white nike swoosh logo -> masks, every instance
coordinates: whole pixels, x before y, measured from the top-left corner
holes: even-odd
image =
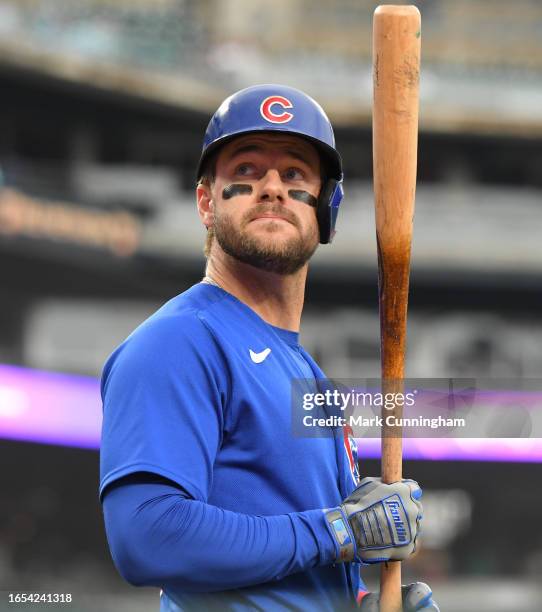
[[[261,363],[267,358],[271,351],[271,348],[267,348],[262,351],[258,353],[255,352],[250,349],[249,350],[250,355],[251,359],[254,363]]]

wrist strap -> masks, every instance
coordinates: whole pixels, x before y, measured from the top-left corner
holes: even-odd
[[[338,554],[335,562],[348,562],[354,560],[355,550],[354,538],[348,520],[340,507],[324,511],[325,517],[333,537],[338,547]]]

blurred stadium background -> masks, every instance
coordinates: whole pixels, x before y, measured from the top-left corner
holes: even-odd
[[[194,207],[194,171],[208,117],[224,96],[253,83],[280,82],[307,90],[329,111],[344,159],[346,197],[334,246],[320,249],[312,266],[302,338],[331,377],[367,377],[379,375],[376,257],[371,179],[371,18],[377,3],[366,0],[200,0],[0,0],[0,364],[0,568],[1,610],[20,608],[7,603],[7,591],[72,592],[77,610],[157,610],[158,590],[130,588],[117,575],[108,554],[97,497],[100,412],[97,377],[108,353],[159,304],[201,279],[203,234]],[[417,2],[423,16],[419,171],[410,302],[408,375],[424,377],[541,377],[542,365],[542,3],[538,0],[426,0]],[[489,457],[481,445],[469,462],[460,455],[406,460],[405,472],[424,484],[427,513],[423,551],[404,569],[408,577],[425,579],[433,586],[443,611],[542,611],[542,537],[537,527],[541,500],[541,470],[526,446],[509,440],[509,452]],[[362,474],[375,474],[379,463],[361,448]]]

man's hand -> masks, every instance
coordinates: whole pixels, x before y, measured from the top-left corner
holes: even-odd
[[[437,604],[432,600],[432,592],[430,588],[427,584],[420,582],[402,586],[402,602],[403,612],[416,612],[420,611],[427,612],[440,612]],[[360,612],[379,612],[379,593],[368,593],[361,599]]]
[[[343,502],[339,507],[325,511],[326,519],[339,549],[337,561],[360,561],[364,563],[374,563],[403,560],[416,550],[416,539],[419,532],[419,523],[422,517],[422,506],[419,501],[423,493],[417,482],[407,479],[391,484],[383,484],[380,478],[364,478],[356,489]]]

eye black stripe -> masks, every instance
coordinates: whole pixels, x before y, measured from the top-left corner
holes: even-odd
[[[225,187],[222,195],[224,200],[230,199],[235,196],[240,195],[247,195],[251,194],[253,190],[251,185],[245,184],[232,184]]]
[[[305,203],[315,208],[317,207],[317,200],[314,196],[307,192],[303,190],[289,190],[288,194],[291,198]]]

